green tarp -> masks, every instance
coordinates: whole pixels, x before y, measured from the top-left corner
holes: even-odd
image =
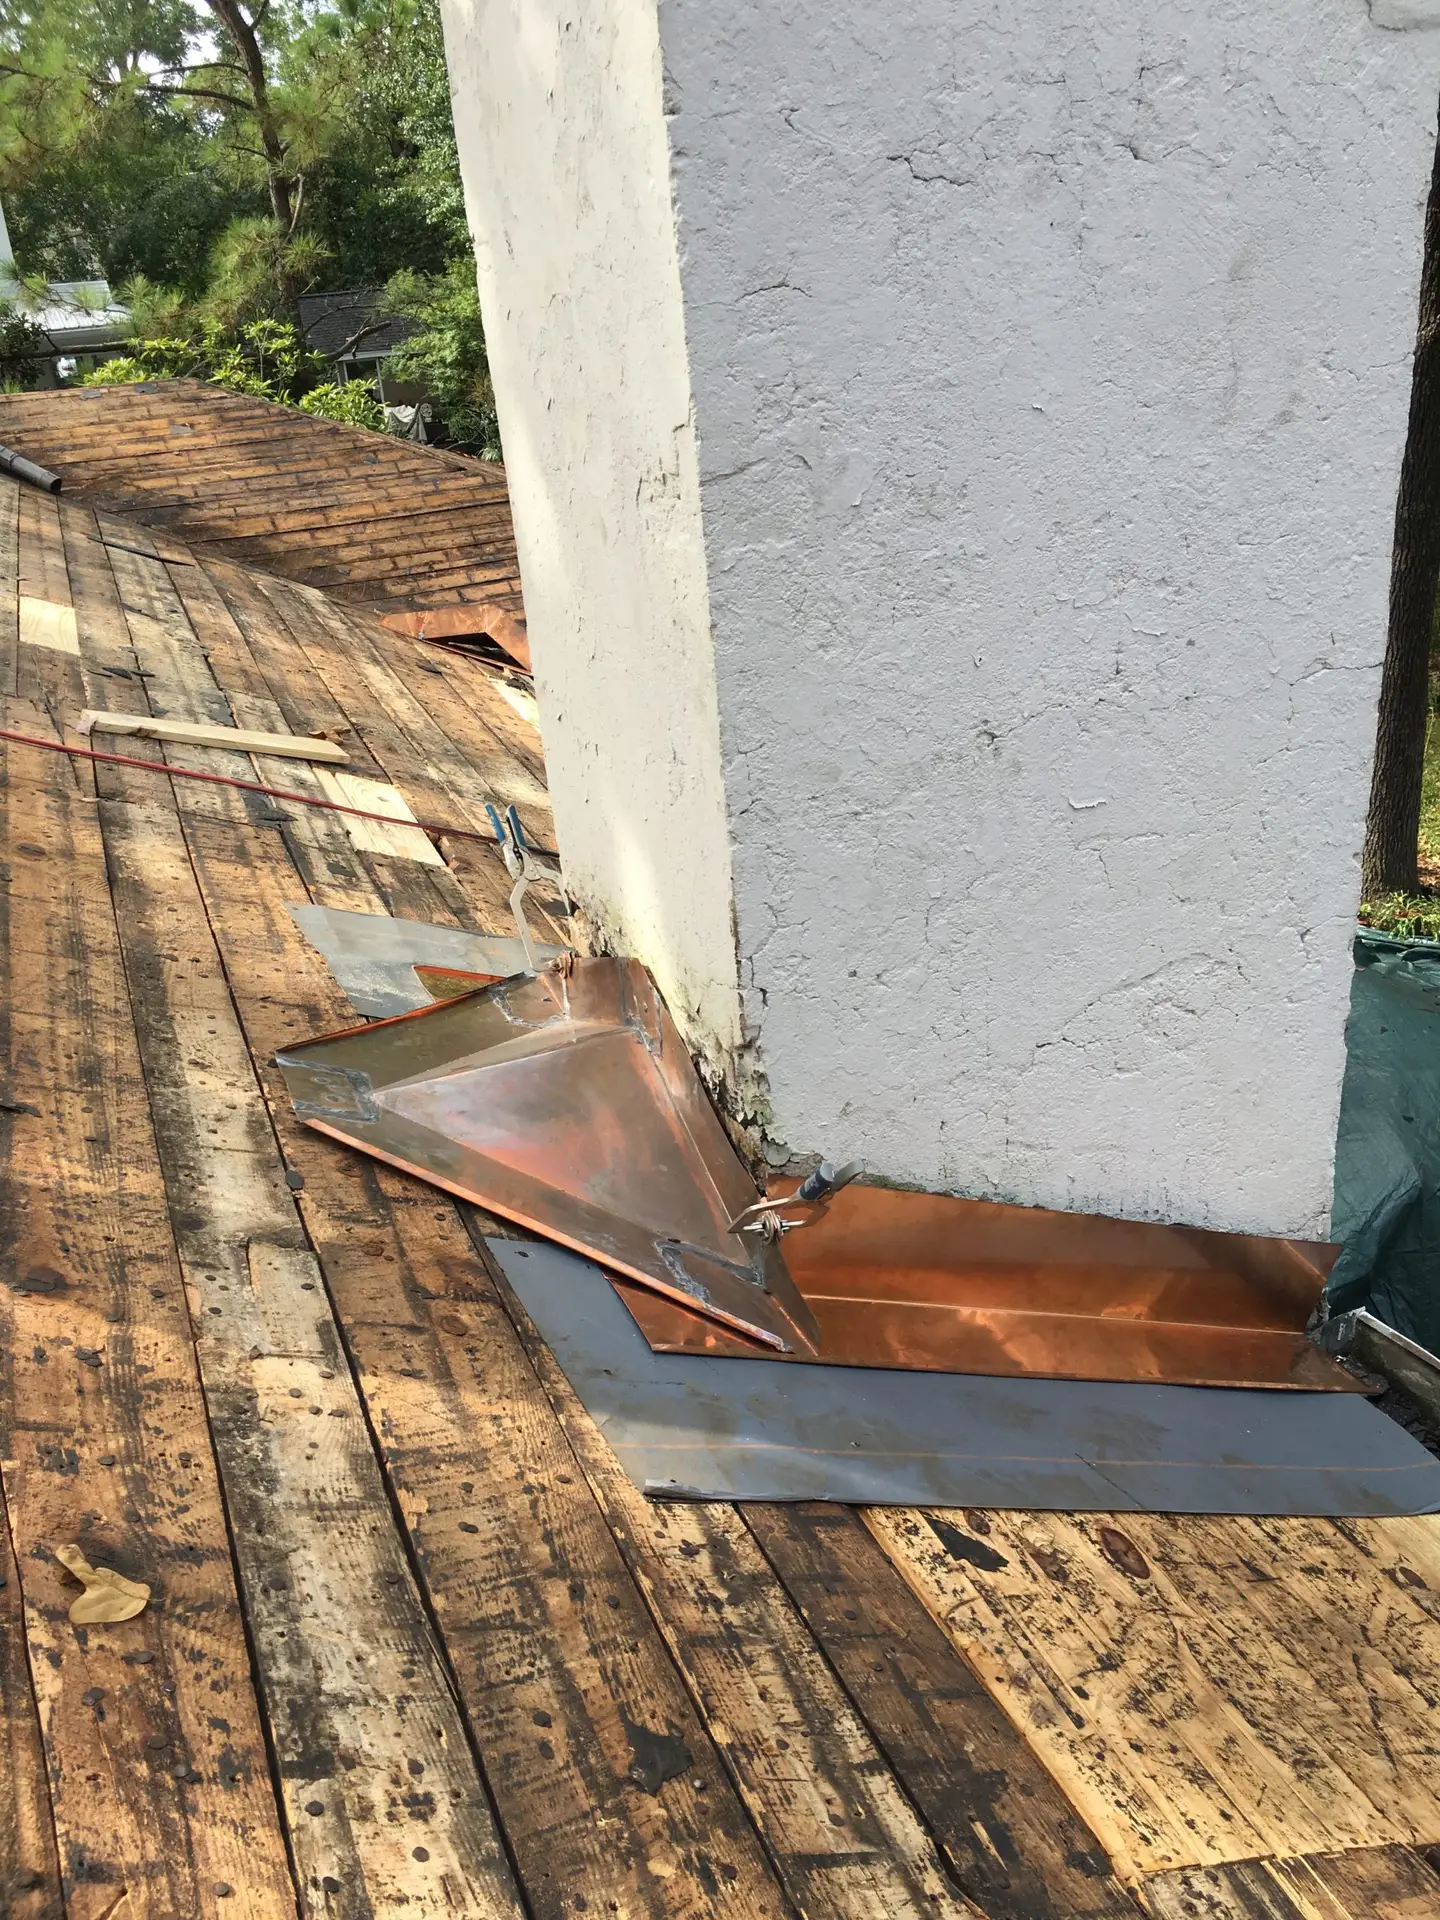
[[[1327,1295],[1332,1313],[1362,1306],[1433,1352],[1440,1352],[1440,943],[1400,940],[1361,929],[1357,936],[1337,1147],[1332,1236],[1344,1249],[1331,1277]]]

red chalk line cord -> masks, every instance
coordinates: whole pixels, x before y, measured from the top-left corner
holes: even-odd
[[[89,749],[0,727],[0,739],[99,762],[158,773],[171,778],[189,779],[249,791],[272,798],[375,821],[394,827],[411,825],[428,834],[474,840],[491,847],[497,845],[494,834],[422,820],[399,820],[392,816],[252,781]],[[531,850],[556,859],[552,850],[536,847]]]

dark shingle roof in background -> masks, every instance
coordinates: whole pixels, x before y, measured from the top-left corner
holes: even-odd
[[[302,296],[297,300],[300,324],[308,349],[333,357],[346,350],[355,355],[368,357],[390,353],[413,331],[413,322],[400,318],[377,319],[381,289],[352,288]]]
[[[213,555],[264,568],[323,590],[341,600],[394,611],[483,602],[521,613],[520,584],[504,467],[311,416],[292,408],[189,379],[34,393],[0,393],[0,440],[61,475],[67,495],[203,543]]]

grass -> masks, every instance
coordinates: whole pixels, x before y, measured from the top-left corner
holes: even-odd
[[[1440,897],[1394,893],[1361,905],[1358,916],[1360,924],[1399,939],[1440,941]]]

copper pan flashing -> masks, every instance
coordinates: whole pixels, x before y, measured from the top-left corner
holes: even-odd
[[[417,979],[434,1000],[441,1001],[456,998],[486,986],[496,984],[506,976],[462,970],[454,967],[427,964],[416,962],[413,969]]]
[[[813,1224],[784,1236],[788,1270],[820,1325],[818,1360],[827,1364],[962,1373],[1219,1386],[1363,1391],[1354,1378],[1319,1351],[1304,1331],[1339,1248],[1315,1243],[1215,1232],[852,1185],[837,1193]],[[618,1291],[653,1349],[674,1352],[757,1358],[756,1346],[617,1279]]]

